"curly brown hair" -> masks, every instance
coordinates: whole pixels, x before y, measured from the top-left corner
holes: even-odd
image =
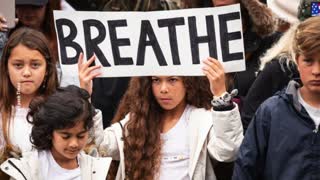
[[[113,120],[113,122],[118,122],[124,118],[130,111],[130,119],[125,126],[126,130],[123,135],[124,139],[124,149],[125,161],[126,179],[134,180],[147,179],[147,180],[152,179],[157,175],[160,165],[161,153],[161,142],[160,135],[161,131],[160,127],[161,115],[164,110],[160,106],[157,102],[152,92],[152,82],[151,77],[137,77],[131,79],[128,89],[120,102],[119,107]],[[210,90],[209,83],[206,77],[182,77],[186,93],[185,99],[187,104],[200,108],[210,109],[211,107],[210,101],[212,98],[212,94]]]

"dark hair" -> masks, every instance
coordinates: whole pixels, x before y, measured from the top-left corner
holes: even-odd
[[[62,88],[58,88],[56,92],[50,96],[45,100],[44,98],[40,97],[34,99],[30,104],[30,111],[27,117],[28,120],[33,126],[30,139],[35,148],[39,150],[44,150],[51,149],[52,145],[52,135],[54,130],[60,129],[71,128],[75,126],[78,122],[83,121],[84,123],[84,127],[87,131],[93,127],[93,123],[94,109],[89,100],[90,97],[87,91],[76,86],[72,85]]]
[[[52,94],[56,89],[59,86],[57,74],[56,63],[52,56],[48,41],[42,33],[32,29],[24,27],[17,30],[10,36],[4,48],[2,56],[0,63],[0,83],[1,81],[0,90],[0,106],[2,121],[2,128],[7,145],[8,149],[12,149],[12,146],[8,137],[9,132],[8,128],[11,120],[13,116],[14,108],[13,108],[16,103],[16,90],[11,82],[9,77],[8,66],[8,60],[11,54],[12,50],[20,44],[25,46],[32,50],[37,50],[45,58],[46,64],[46,75],[44,80],[43,80],[42,84],[37,93],[37,96],[42,96],[46,97]]]

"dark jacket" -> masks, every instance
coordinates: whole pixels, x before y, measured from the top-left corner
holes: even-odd
[[[238,158],[236,161],[233,176],[233,180],[250,180],[254,179],[261,180],[320,180],[320,134],[314,123],[302,105],[298,101],[297,91],[299,84],[295,81],[291,81],[286,89],[274,96],[270,98],[261,105],[258,110],[249,126],[242,144],[239,151]]]
[[[282,90],[289,82],[291,80],[299,78],[299,74],[294,63],[292,62],[287,65],[286,59],[281,60],[275,59],[265,65],[265,67],[258,75],[256,79],[250,88],[244,101],[241,111],[241,116],[244,130],[245,132],[251,120],[259,106],[268,98],[272,96],[277,92]]]

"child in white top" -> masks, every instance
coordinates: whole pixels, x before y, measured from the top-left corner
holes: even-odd
[[[86,91],[75,86],[69,86],[65,88],[60,88],[53,94],[46,99],[38,97],[33,100],[30,105],[30,111],[28,115],[28,120],[33,125],[32,129],[31,138],[32,143],[36,150],[23,154],[22,158],[18,159],[12,158],[9,159],[1,165],[1,170],[15,179],[26,178],[24,179],[40,180],[44,179],[49,180],[59,179],[68,180],[102,180],[106,179],[107,174],[111,160],[111,158],[94,158],[83,153],[82,150],[87,143],[89,136],[89,131],[94,125],[93,117],[95,113],[94,107],[90,104],[89,100],[90,96]]]

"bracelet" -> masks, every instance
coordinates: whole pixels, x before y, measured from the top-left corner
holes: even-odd
[[[225,109],[225,108],[233,106],[232,98],[236,96],[238,94],[238,90],[237,89],[233,89],[231,93],[226,92],[221,95],[222,96],[216,97],[218,96],[213,96],[213,101],[212,99],[211,103],[214,109]]]

